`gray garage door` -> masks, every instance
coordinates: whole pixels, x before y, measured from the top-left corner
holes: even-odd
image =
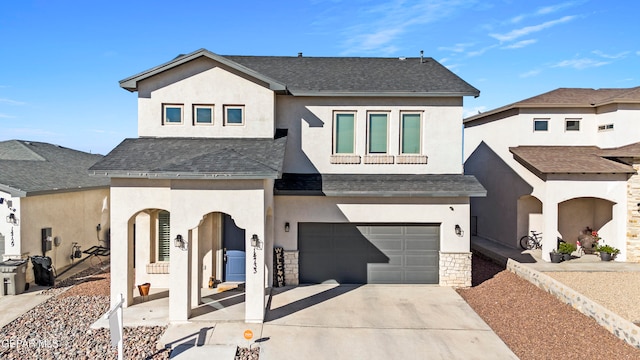
[[[388,225],[333,223],[299,223],[298,231],[299,267],[300,283],[309,283],[337,282],[343,284],[407,284],[411,283],[438,284],[439,225],[396,224]]]

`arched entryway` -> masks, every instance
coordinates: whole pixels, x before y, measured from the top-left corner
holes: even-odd
[[[590,197],[581,197],[567,200],[558,204],[558,230],[563,240],[569,243],[576,243],[581,231],[588,227],[597,231],[604,229],[612,222],[613,216],[613,207],[615,203],[600,198]]]

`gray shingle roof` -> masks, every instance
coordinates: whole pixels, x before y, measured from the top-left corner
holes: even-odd
[[[596,107],[614,103],[640,103],[640,87],[634,87],[632,88],[606,88],[600,89],[578,88],[560,88],[498,108],[469,117],[464,120],[465,125],[468,126],[472,123],[477,122],[495,114],[503,113],[509,110],[520,108],[569,107]]]
[[[486,191],[474,176],[454,174],[324,174],[295,174],[285,173],[280,180],[276,180],[274,189],[275,195],[314,195],[337,196],[385,196],[408,197],[453,197],[486,196]]]
[[[15,196],[25,196],[44,192],[67,191],[89,188],[104,187],[109,186],[109,179],[89,177],[87,169],[101,159],[101,155],[91,154],[41,142],[14,140],[0,142],[0,187]]]
[[[98,176],[152,178],[217,178],[221,177],[236,178],[275,178],[280,176],[283,163],[286,137],[280,137],[275,139],[263,138],[225,138],[221,139],[211,138],[148,138],[126,139],[100,161],[90,168],[91,173]]]
[[[403,60],[396,58],[325,57],[243,56],[224,56],[213,53],[205,49],[201,49],[192,53],[180,56],[168,62],[137,74],[120,81],[120,86],[130,91],[137,91],[137,82],[204,56],[244,73],[268,84],[271,89],[281,92],[304,96],[340,95],[367,96],[479,96],[479,91],[432,58],[407,58]]]

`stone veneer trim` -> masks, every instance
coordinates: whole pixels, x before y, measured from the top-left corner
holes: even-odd
[[[285,286],[295,286],[299,285],[299,265],[298,261],[299,253],[297,250],[284,250],[284,260],[285,282]]]
[[[472,253],[470,252],[452,253],[440,252],[439,261],[439,286],[464,287],[471,287],[471,265]]]
[[[631,176],[627,182],[627,213],[626,260],[628,262],[640,262],[640,206],[638,205],[640,202],[640,159],[634,159],[633,167],[637,173]]]

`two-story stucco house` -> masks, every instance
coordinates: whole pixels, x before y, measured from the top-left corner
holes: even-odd
[[[430,58],[331,58],[255,56],[223,56],[201,49],[120,81],[121,88],[138,93],[139,138],[125,140],[90,170],[94,175],[111,177],[112,265],[112,300],[122,294],[130,305],[135,285],[149,281],[153,286],[169,288],[169,321],[185,321],[201,300],[201,290],[209,280],[246,282],[245,321],[262,322],[265,309],[265,289],[274,283],[274,247],[284,248],[286,283],[422,283],[461,286],[470,285],[469,198],[486,194],[474,177],[462,175],[462,97],[479,95],[479,91]]]
[[[518,247],[518,239],[533,230],[544,234],[543,256],[548,260],[548,252],[556,248],[558,236],[567,242],[575,243],[581,231],[588,227],[599,232],[604,242],[620,249],[619,261],[640,261],[640,178],[637,173],[640,168],[640,87],[630,88],[603,89],[561,88],[465,119],[465,174],[474,174],[487,190],[487,197],[471,199],[472,223],[477,223],[477,235],[513,247]]]
[[[87,169],[101,159],[103,155],[91,154],[43,142],[17,140],[0,141],[0,261],[10,259],[25,259],[30,256],[41,255],[49,256],[55,269],[60,273],[80,259],[71,256],[74,252],[74,242],[83,250],[87,250],[93,246],[108,246],[109,223],[109,179],[88,176]],[[26,281],[31,283],[34,279],[33,272],[30,267],[26,273]]]

